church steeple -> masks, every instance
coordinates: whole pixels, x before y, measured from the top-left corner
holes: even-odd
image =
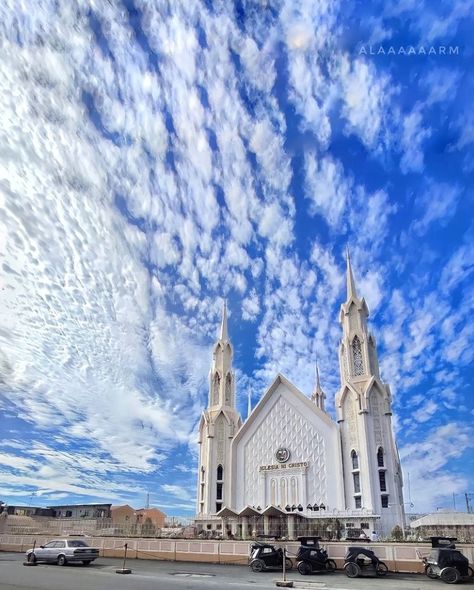
[[[233,351],[228,332],[227,309],[226,301],[224,300],[222,312],[222,316],[218,339],[214,347],[213,362],[210,373],[210,384],[209,407],[216,407],[214,406],[235,408],[235,394],[234,373],[232,369],[232,363]]]
[[[224,342],[228,341],[229,337],[228,336],[227,313],[227,301],[224,299],[223,307],[221,324],[220,333],[220,340]]]
[[[198,485],[198,495],[197,510],[199,515],[209,515],[218,513],[230,500],[230,449],[232,440],[242,423],[240,416],[236,409],[235,376],[232,366],[233,351],[228,332],[227,305],[224,300],[221,322],[218,337],[213,349],[213,357],[209,377],[209,395],[208,408],[203,412],[199,428],[199,441],[200,447]]]
[[[316,384],[311,397],[311,400],[315,403],[317,407],[323,411],[325,411],[325,403],[326,395],[322,389],[320,379],[318,363],[316,361]]]
[[[350,301],[352,298],[357,299],[357,296],[355,284],[350,257],[349,250],[347,247],[346,254],[346,275],[347,293],[347,297],[346,302]]]

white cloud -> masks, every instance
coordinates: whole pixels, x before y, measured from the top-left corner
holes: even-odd
[[[401,142],[402,155],[400,165],[402,171],[405,175],[409,172],[422,172],[424,168],[424,157],[423,144],[425,140],[431,136],[431,129],[423,126],[423,117],[421,111],[421,106],[417,105],[409,114],[402,116],[401,121],[402,128],[401,135]]]
[[[310,214],[320,213],[329,225],[333,227],[340,223],[342,217],[350,194],[352,189],[352,181],[345,176],[342,163],[328,156],[318,159],[314,152],[305,154],[305,196],[311,201],[310,206]]]
[[[176,485],[164,484],[160,486],[162,491],[167,495],[171,495],[181,500],[186,500],[184,501],[192,500],[192,495],[185,489]]]

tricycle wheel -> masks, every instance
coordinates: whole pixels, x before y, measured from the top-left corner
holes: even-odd
[[[327,559],[326,562],[326,570],[330,572],[334,572],[337,568],[336,562],[335,561],[331,559]]]
[[[262,572],[265,566],[263,561],[258,559],[251,562],[250,566],[253,572],[258,573]]]
[[[440,573],[440,577],[445,583],[452,584],[457,583],[461,577],[459,572],[456,568],[452,567],[447,567],[443,569],[442,569]]]
[[[355,578],[359,576],[361,572],[361,570],[357,563],[349,562],[344,567],[345,572],[348,578]]]
[[[285,566],[287,572],[293,568],[293,563],[291,559],[289,558],[285,558]]]
[[[384,562],[380,561],[377,565],[376,572],[378,576],[385,576],[388,572],[388,568],[386,564]]]
[[[438,576],[431,565],[427,565],[425,568],[425,575],[431,579],[436,579]]]
[[[311,565],[304,561],[300,561],[297,566],[298,572],[302,575],[308,575],[311,573],[312,569]]]

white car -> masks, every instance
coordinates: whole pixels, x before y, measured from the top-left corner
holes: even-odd
[[[85,541],[78,539],[62,538],[64,539],[54,539],[43,545],[38,548],[28,550],[26,554],[26,558],[28,562],[45,562],[54,563],[63,566],[70,562],[81,562],[85,565],[89,565],[94,560],[99,557],[99,550],[95,548],[91,548]]]

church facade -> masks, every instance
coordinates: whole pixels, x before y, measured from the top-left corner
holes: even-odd
[[[227,327],[227,311],[224,307],[219,338],[214,347],[212,365],[209,377],[209,402],[199,424],[199,455],[196,523],[200,528],[246,538],[261,534],[271,534],[293,538],[299,534],[323,534],[333,537],[350,536],[350,529],[388,536],[395,525],[404,526],[404,517],[401,468],[391,422],[391,396],[389,386],[380,379],[376,342],[367,325],[369,312],[365,301],[357,295],[349,256],[347,262],[347,297],[340,310],[342,333],[339,354],[341,385],[335,399],[337,422],[325,410],[325,395],[321,387],[318,370],[315,388],[310,399],[280,373],[244,422],[235,408],[235,377],[232,367],[233,350]]]

